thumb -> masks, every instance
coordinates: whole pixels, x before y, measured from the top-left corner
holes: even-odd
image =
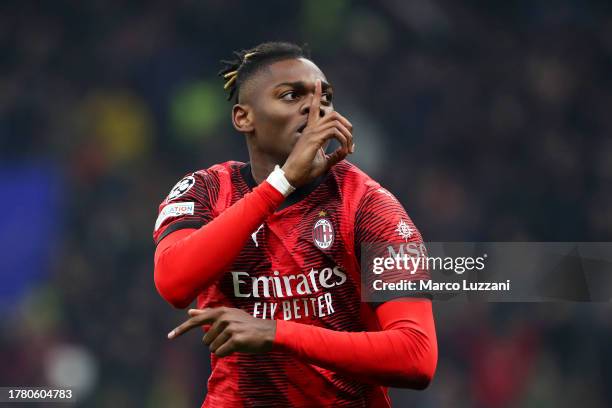
[[[192,317],[196,316],[204,312],[204,310],[202,309],[189,309],[188,311],[188,315]]]

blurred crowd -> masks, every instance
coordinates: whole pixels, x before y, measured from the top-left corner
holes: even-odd
[[[0,4],[0,239],[2,250],[0,385],[69,385],[75,389],[82,407],[196,407],[205,398],[209,354],[196,334],[169,343],[164,335],[186,316],[160,299],[153,284],[153,228],[159,202],[185,173],[227,160],[249,160],[242,136],[233,130],[217,62],[235,51],[270,39],[308,43],[313,57],[335,88],[335,107],[354,123],[357,153],[350,159],[398,196],[427,241],[609,241],[612,234],[612,36],[612,3],[597,0],[519,1],[384,0],[377,2],[334,0],[252,2],[233,0],[35,2],[8,0]],[[396,406],[445,407],[612,407],[612,324],[610,304],[545,303],[435,304],[440,355],[437,376],[427,391],[392,390]]]

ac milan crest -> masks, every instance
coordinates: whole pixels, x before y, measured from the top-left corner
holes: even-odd
[[[316,246],[321,249],[325,249],[330,248],[332,244],[334,239],[334,232],[333,227],[330,221],[326,218],[319,218],[316,222],[313,228],[313,240]]]

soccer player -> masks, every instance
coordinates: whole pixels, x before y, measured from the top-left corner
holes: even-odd
[[[204,406],[261,406],[280,407],[325,406],[390,407],[386,386],[425,389],[433,377],[437,361],[437,343],[430,299],[397,299],[379,304],[361,302],[361,244],[366,242],[423,243],[420,235],[398,200],[355,166],[343,159],[355,149],[350,121],[335,111],[332,103],[333,89],[322,72],[297,45],[273,42],[235,53],[236,60],[227,62],[222,74],[230,99],[235,98],[231,117],[236,130],[245,135],[250,161],[246,163],[231,161],[190,173],[177,183],[160,206],[155,229],[155,284],[162,297],[177,308],[185,308],[197,298],[197,308],[188,310],[189,319],[167,334],[171,340],[194,328],[205,326],[204,343],[210,347],[212,371]],[[339,147],[329,155],[324,150],[331,139],[339,141]]]

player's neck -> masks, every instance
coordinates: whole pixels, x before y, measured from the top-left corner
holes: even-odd
[[[282,165],[282,163],[277,163],[274,161],[267,158],[257,157],[251,156],[250,160],[251,168],[251,172],[254,179],[257,184],[262,183],[269,175],[273,171],[276,164]]]
[[[286,158],[273,157],[273,156],[261,151],[253,146],[248,146],[250,161],[251,171],[253,178],[258,185],[264,181],[274,169],[276,165],[282,166],[286,160]]]

